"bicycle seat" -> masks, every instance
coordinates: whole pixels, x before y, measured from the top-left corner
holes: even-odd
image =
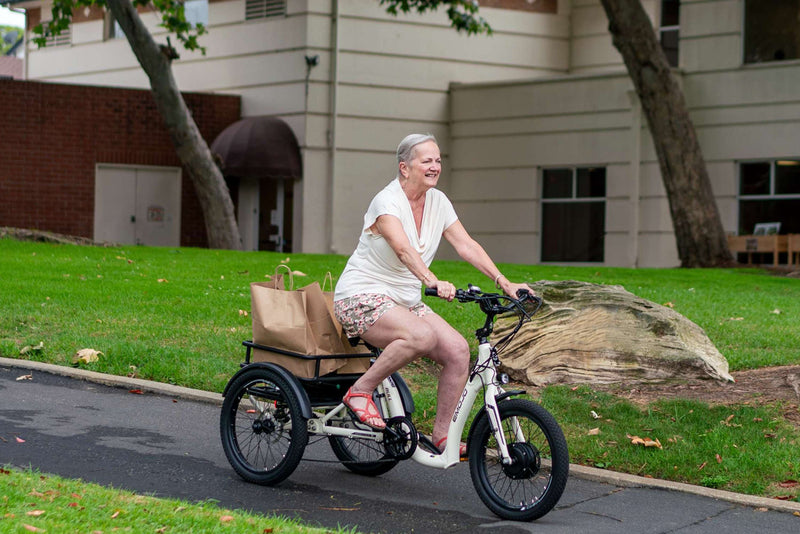
[[[366,347],[373,353],[376,355],[380,353],[380,349],[368,343],[358,336],[354,337],[348,337],[348,341],[352,347],[356,347],[359,343],[363,342]]]

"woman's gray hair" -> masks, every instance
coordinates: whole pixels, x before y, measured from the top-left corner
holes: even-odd
[[[401,141],[397,148],[397,159],[398,165],[402,162],[407,163],[413,158],[414,148],[418,145],[430,141],[432,141],[438,144],[436,138],[431,134],[410,134]],[[400,176],[399,169],[398,171],[398,177]]]

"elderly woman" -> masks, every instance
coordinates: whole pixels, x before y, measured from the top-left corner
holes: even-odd
[[[432,440],[439,451],[444,450],[449,424],[468,376],[469,350],[467,341],[452,327],[421,301],[421,285],[436,289],[439,297],[452,302],[456,289],[452,283],[439,279],[429,268],[442,237],[448,240],[460,256],[492,280],[499,289],[512,297],[520,290],[529,290],[528,285],[512,283],[504,277],[485,251],[464,229],[447,197],[435,188],[442,170],[440,150],[433,135],[413,134],[404,138],[397,148],[398,171],[396,178],[374,197],[366,213],[358,245],[337,283],[334,298],[334,312],[349,337],[358,337],[384,350],[372,366],[350,388],[343,401],[362,423],[377,430],[385,428],[385,423],[370,394],[384,378],[421,356],[426,356],[441,365],[436,412]]]

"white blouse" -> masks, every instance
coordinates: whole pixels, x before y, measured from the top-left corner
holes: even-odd
[[[349,260],[336,285],[334,300],[339,300],[359,294],[374,293],[387,295],[400,305],[412,307],[421,300],[421,283],[398,258],[383,236],[372,233],[370,229],[380,215],[392,215],[399,219],[412,247],[418,252],[426,265],[430,267],[440,243],[443,232],[458,219],[452,204],[443,192],[432,188],[427,191],[420,231],[418,235],[410,203],[396,178],[374,197],[364,217],[364,223],[357,248]]]

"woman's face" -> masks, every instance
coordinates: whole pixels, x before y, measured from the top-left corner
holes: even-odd
[[[408,179],[411,184],[423,186],[427,188],[431,188],[436,186],[441,170],[441,158],[438,145],[432,141],[427,141],[414,147],[413,152],[413,158],[407,163],[400,163],[400,169],[403,175]]]

